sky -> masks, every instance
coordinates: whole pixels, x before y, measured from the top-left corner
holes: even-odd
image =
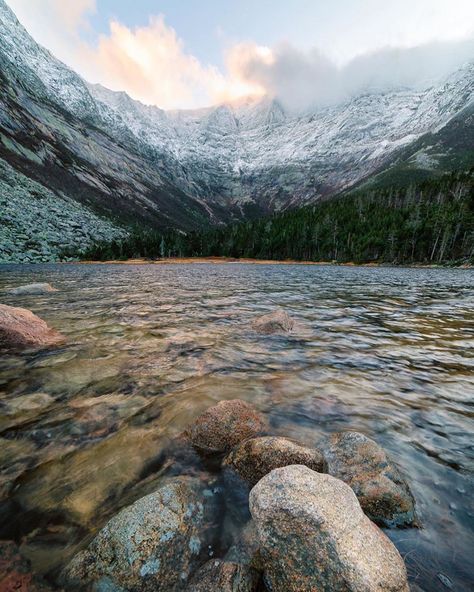
[[[124,90],[134,98],[167,109],[202,107],[251,95],[276,95],[288,108],[303,109],[310,105],[329,104],[369,86],[413,86],[427,83],[434,78],[444,75],[474,56],[474,0],[119,0],[118,0],[6,0],[34,38],[90,82],[100,83],[113,90]]]

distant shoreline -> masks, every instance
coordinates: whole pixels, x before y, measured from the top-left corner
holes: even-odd
[[[409,264],[373,263],[362,263],[346,262],[342,263],[331,261],[303,261],[287,259],[288,260],[277,260],[242,258],[216,257],[171,257],[173,258],[153,259],[140,258],[121,260],[87,260],[72,262],[65,262],[66,264],[77,263],[88,265],[92,264],[103,265],[109,264],[132,265],[159,265],[208,264],[219,264],[217,265],[232,264],[261,265],[301,265],[324,266],[361,267],[397,267],[420,268],[445,268],[472,269],[473,265],[467,264],[453,266],[438,264],[423,264],[419,263]]]

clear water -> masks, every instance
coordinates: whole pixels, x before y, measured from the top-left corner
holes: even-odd
[[[472,501],[474,460],[474,271],[468,270],[357,268],[267,265],[79,265],[1,266],[0,291],[29,282],[49,282],[60,290],[45,296],[13,297],[1,292],[2,303],[30,308],[67,336],[69,345],[53,351],[0,357],[0,538],[15,538],[37,570],[50,575],[118,509],[156,486],[158,460],[168,441],[205,408],[222,399],[244,398],[268,415],[273,431],[313,444],[323,433],[349,429],[362,431],[384,445],[405,473],[415,495],[423,529],[387,531],[405,558],[411,579],[427,591],[468,590],[474,581],[474,510]],[[252,317],[282,306],[297,320],[297,330],[290,336],[258,336],[248,328]]]

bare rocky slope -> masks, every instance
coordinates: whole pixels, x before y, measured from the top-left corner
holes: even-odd
[[[97,238],[119,238],[128,225],[147,225],[187,229],[255,216],[305,204],[328,197],[371,178],[375,174],[401,170],[426,174],[446,171],[473,160],[472,108],[474,97],[474,63],[469,63],[443,80],[421,90],[403,88],[386,92],[374,89],[335,106],[304,113],[289,113],[275,100],[246,101],[199,110],[168,112],[133,101],[128,95],[89,84],[34,41],[2,0],[0,4],[0,261],[32,261],[57,259],[63,250],[71,251]],[[62,246],[57,236],[66,236]]]

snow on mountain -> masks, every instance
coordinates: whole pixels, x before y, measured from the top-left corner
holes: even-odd
[[[167,112],[140,104],[123,93],[114,93],[99,86],[89,86],[91,94],[97,99],[102,118],[119,132],[124,124],[139,141],[157,151],[173,155],[189,172],[194,183],[188,190],[202,192],[208,171],[212,170],[215,182],[227,188],[229,199],[236,201],[257,201],[263,210],[283,188],[284,198],[273,203],[277,208],[314,199],[354,183],[380,168],[397,150],[415,141],[424,134],[437,131],[474,100],[474,64],[470,63],[444,80],[424,90],[400,89],[396,91],[369,93],[356,97],[344,103],[301,115],[286,112],[277,100],[248,101],[201,110]]]
[[[135,101],[123,92],[113,92],[99,85],[90,85],[35,42],[17,20],[4,1],[0,0],[0,51],[2,74],[8,75],[11,85],[21,84],[42,108],[47,104],[55,105],[81,121],[81,136],[62,133],[63,145],[90,165],[90,172],[79,171],[80,178],[89,188],[99,184],[111,198],[110,186],[117,182],[122,201],[136,200],[134,207],[157,216],[163,215],[162,200],[167,196],[166,223],[180,225],[178,214],[171,211],[173,198],[178,205],[200,210],[195,220],[201,222],[206,216],[213,222],[300,205],[328,196],[353,185],[388,166],[402,149],[414,143],[427,133],[438,131],[474,101],[474,63],[469,63],[446,79],[435,82],[423,90],[404,88],[388,91],[372,89],[343,103],[305,113],[287,112],[276,99],[248,100],[197,110],[167,111]],[[125,165],[127,150],[135,169]],[[33,110],[30,103],[23,101],[22,106],[31,114]],[[12,120],[2,120],[0,124],[12,126]],[[114,142],[118,148],[111,148],[109,141]],[[187,224],[192,224],[193,212]]]

